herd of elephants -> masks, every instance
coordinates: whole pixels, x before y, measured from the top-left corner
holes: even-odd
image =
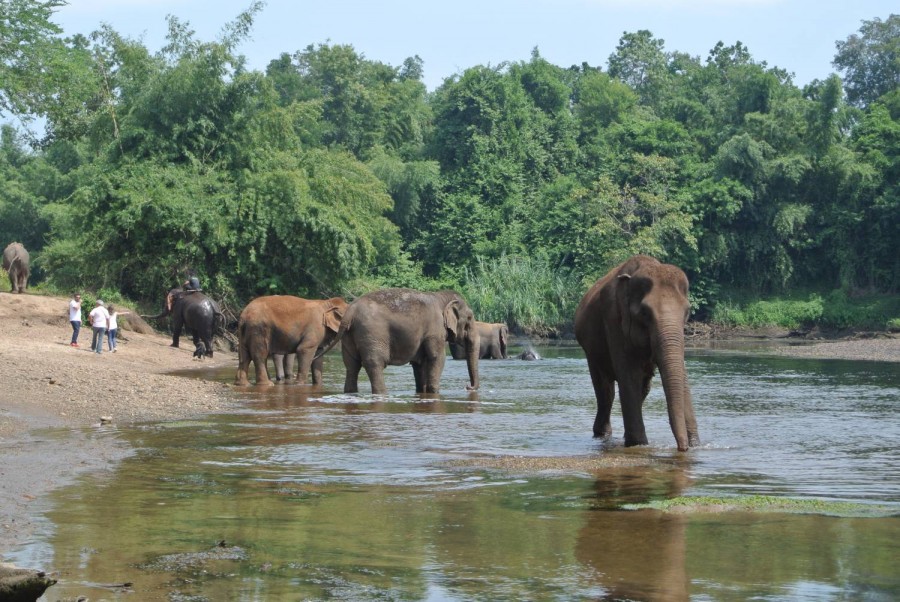
[[[373,394],[386,394],[383,371],[389,365],[412,365],[416,393],[437,394],[449,342],[453,359],[466,359],[470,391],[479,389],[478,360],[507,358],[507,325],[478,322],[463,296],[453,291],[425,292],[402,288],[387,288],[362,295],[349,304],[340,297],[323,300],[312,300],[286,295],[261,296],[247,303],[238,321],[239,359],[235,385],[249,386],[248,369],[253,361],[257,385],[272,384],[266,369],[269,356],[275,361],[277,381],[292,379],[304,385],[310,373],[313,385],[322,383],[323,356],[340,341],[346,372],[344,392],[357,393],[360,369],[365,369]],[[688,280],[682,269],[645,255],[635,255],[608,272],[586,292],[574,315],[574,333],[585,354],[597,401],[593,432],[598,438],[611,436],[610,416],[617,382],[623,417],[626,446],[648,444],[641,410],[655,370],[659,370],[667,404],[669,421],[679,452],[699,444],[699,436],[684,362],[684,327],[689,314]],[[217,304],[200,290],[171,289],[162,313],[147,318],[172,317],[173,346],[177,347],[182,329],[190,330],[198,357],[213,355],[212,338],[223,316]],[[20,243],[10,243],[3,252],[3,267],[9,275],[12,292],[25,292],[28,276],[28,253]],[[299,369],[293,374],[294,356]]]

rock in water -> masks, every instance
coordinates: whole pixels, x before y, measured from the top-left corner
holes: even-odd
[[[0,564],[0,599],[4,602],[35,602],[43,595],[46,590],[58,581],[49,577],[42,571],[19,568],[8,564]]]

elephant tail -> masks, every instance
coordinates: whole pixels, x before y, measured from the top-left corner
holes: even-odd
[[[351,326],[354,312],[354,307],[351,305],[344,314],[339,329],[331,341],[319,351],[316,354],[313,361],[318,359],[328,353],[342,339],[344,335]]]

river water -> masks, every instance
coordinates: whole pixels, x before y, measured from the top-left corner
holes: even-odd
[[[109,473],[89,476],[53,495],[46,517],[47,535],[16,552],[11,560],[59,571],[60,583],[49,590],[46,599],[207,601],[320,600],[894,600],[900,598],[900,372],[898,364],[789,358],[772,353],[770,348],[691,349],[686,360],[703,444],[684,455],[676,452],[660,383],[656,380],[644,410],[650,446],[624,449],[618,401],[613,412],[614,439],[605,442],[590,437],[595,405],[585,361],[577,346],[539,347],[543,361],[481,361],[482,389],[475,396],[465,392],[466,363],[447,360],[440,397],[425,400],[415,395],[410,367],[388,369],[388,396],[344,395],[341,356],[328,355],[323,389],[295,385],[238,389],[240,410],[199,420],[111,429],[93,435],[120,438],[138,450]],[[815,513],[707,512],[623,508],[683,496],[746,496],[750,494],[824,502]],[[864,516],[829,512],[831,502],[851,502]],[[200,377],[231,382],[235,370],[199,372]]]

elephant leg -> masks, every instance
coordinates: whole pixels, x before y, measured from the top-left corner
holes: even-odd
[[[601,370],[598,360],[593,359],[589,356],[587,359],[591,378],[597,402],[597,411],[593,427],[593,433],[595,437],[607,437],[611,436],[612,432],[610,419],[612,406],[614,398],[614,380],[610,378]]]
[[[275,371],[276,378],[275,381],[278,382],[283,381],[285,377],[284,371],[285,355],[283,354],[273,354],[273,360]]]
[[[413,372],[415,383],[415,393],[420,394],[425,392],[425,375],[423,365],[418,362],[410,362]]]
[[[382,395],[387,393],[387,391],[384,379],[384,367],[382,364],[371,361],[367,361],[362,364],[370,380],[373,395]]]
[[[313,366],[313,360],[317,350],[316,348],[306,349],[298,349],[297,352],[298,365],[297,382],[301,384],[307,384],[308,376]],[[315,375],[313,379],[315,385]]]
[[[646,445],[648,441],[645,430],[642,413],[643,402],[649,390],[651,376],[640,374],[629,373],[619,381],[619,392],[625,429],[625,446]]]
[[[423,367],[425,382],[425,393],[431,393],[435,394],[439,393],[440,384],[440,380],[444,366],[445,358],[444,354],[439,354],[435,357],[429,359]]]
[[[352,353],[346,342],[342,344],[342,353],[346,372],[344,390],[345,393],[356,393],[359,391],[358,382],[359,373],[362,367],[360,359]]]
[[[177,314],[173,320],[173,340],[171,346],[177,348],[179,347],[179,342],[183,325],[183,318]]]
[[[321,385],[323,381],[323,373],[324,357],[319,357],[318,359],[314,359],[311,365],[312,379],[312,383],[314,386]]]
[[[251,353],[251,357],[254,365],[257,385],[273,385],[273,384],[268,375],[267,365],[268,357],[262,352],[256,350]]]

